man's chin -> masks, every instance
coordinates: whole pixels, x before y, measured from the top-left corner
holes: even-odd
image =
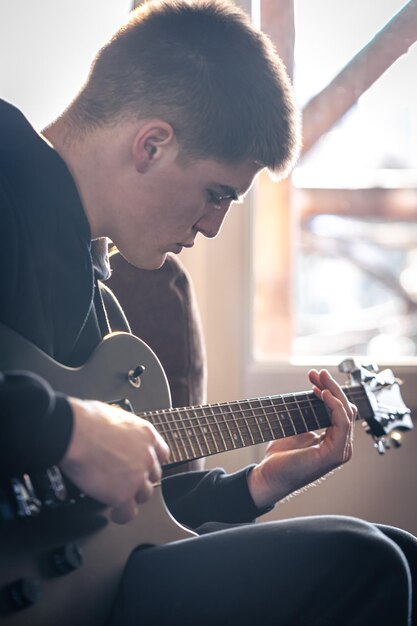
[[[121,253],[127,262],[139,269],[148,270],[155,270],[160,269],[165,262],[167,253],[162,254],[158,255],[154,255],[153,258],[143,258],[143,256],[125,255]]]
[[[161,268],[164,264],[166,259],[166,254],[161,258],[152,262],[144,262],[140,264],[142,265],[137,265],[140,269],[147,270],[157,270]]]

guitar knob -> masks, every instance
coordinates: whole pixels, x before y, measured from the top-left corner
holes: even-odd
[[[141,377],[146,368],[145,367],[144,365],[139,365],[134,369],[130,370],[128,373],[128,380],[131,385],[136,388],[139,388],[141,384]]]
[[[374,443],[374,445],[378,453],[381,455],[385,453],[385,449],[386,449],[383,441],[381,440],[375,440]]]
[[[55,573],[60,575],[64,575],[79,569],[83,564],[83,555],[78,545],[74,543],[68,543],[63,546],[52,553],[52,563]]]
[[[39,582],[33,578],[26,577],[17,580],[12,583],[6,588],[6,592],[8,599],[9,599],[13,609],[18,610],[24,609],[34,605],[37,603],[41,595],[41,588]]]
[[[390,434],[390,439],[395,448],[397,448],[401,447],[402,443],[402,435],[399,431],[395,430]]]
[[[44,476],[45,504],[53,505],[53,504],[65,502],[68,500],[68,491],[61,472],[57,466],[53,466],[48,468]]]

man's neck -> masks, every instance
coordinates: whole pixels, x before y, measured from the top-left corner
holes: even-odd
[[[95,154],[94,141],[89,140],[88,136],[80,138],[73,133],[70,125],[63,115],[43,130],[41,134],[46,141],[51,145],[63,160],[71,174],[78,191],[90,227],[92,239],[106,235],[101,232],[100,219],[100,214],[104,201],[101,197],[103,186],[98,179],[100,175],[100,171]]]

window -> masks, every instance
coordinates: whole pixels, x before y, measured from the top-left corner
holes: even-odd
[[[314,357],[328,355],[364,355],[381,360],[417,356],[417,84],[415,80],[417,63],[417,8],[415,3],[391,0],[382,3],[370,0],[299,0],[261,1],[259,5],[261,26],[281,46],[284,41],[284,60],[291,71],[293,61],[294,84],[299,105],[303,112],[304,153],[290,180],[276,184],[266,175],[260,178],[255,194],[253,257],[254,279],[253,340],[256,357],[263,359]],[[295,33],[294,57],[291,53],[292,19]]]

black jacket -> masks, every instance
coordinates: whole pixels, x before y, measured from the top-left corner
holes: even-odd
[[[99,271],[106,263],[93,263],[89,227],[75,184],[63,160],[32,128],[19,111],[7,103],[0,101],[0,225],[1,239],[0,322],[12,328],[60,362],[69,365],[81,365],[100,340],[104,330],[97,317],[97,278],[104,277]],[[0,377],[0,477],[42,470],[60,461],[68,445],[72,430],[72,414],[65,396],[54,391],[47,382],[30,372],[5,372]],[[262,512],[255,507],[248,490],[246,477],[250,467],[230,476],[221,469],[170,477],[164,481],[164,492],[174,513],[185,523],[195,527],[207,521],[240,522],[250,521]]]

